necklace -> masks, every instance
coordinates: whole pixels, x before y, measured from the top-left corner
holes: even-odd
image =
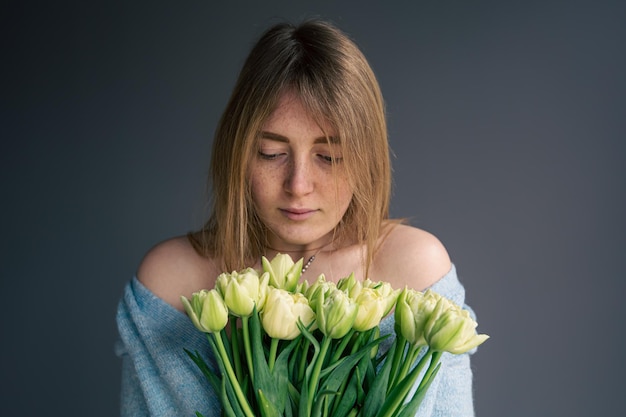
[[[316,257],[322,250],[327,245],[323,245],[325,246],[318,247],[315,252],[308,260],[303,266],[301,271],[301,275],[305,273],[316,258]],[[288,251],[281,251],[271,247],[267,246],[267,248],[276,251],[277,253],[286,252],[290,252]]]
[[[312,255],[304,265],[301,272],[301,275],[305,273],[316,258],[317,255],[321,252],[324,247],[322,246],[323,247],[319,247],[316,252]]]
[[[301,274],[304,274],[315,259],[317,253],[311,256],[303,267],[301,271]]]

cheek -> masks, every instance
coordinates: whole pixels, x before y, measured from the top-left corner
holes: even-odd
[[[266,193],[266,187],[264,186],[265,182],[263,179],[258,176],[253,176],[250,181],[251,192],[253,201],[258,204],[262,201],[263,197]]]
[[[248,176],[247,180],[249,188],[250,189],[252,198],[255,203],[258,203],[258,196],[261,195],[259,191],[262,187],[263,181],[260,179],[258,170],[255,169],[254,164],[251,164],[248,172]]]
[[[278,176],[274,173],[263,170],[256,170],[252,169],[249,181],[253,199],[257,204],[268,198],[272,193],[274,188],[279,180]]]
[[[336,190],[337,192],[337,198],[336,203],[340,211],[344,214],[351,202],[353,197],[353,188],[347,180],[338,182]]]

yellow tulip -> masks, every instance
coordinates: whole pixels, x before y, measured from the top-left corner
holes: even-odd
[[[385,303],[385,311],[383,317],[385,316],[395,307],[398,296],[399,296],[400,290],[394,290],[389,282],[384,282],[380,281],[378,282],[374,282],[367,278],[362,284],[363,288],[369,288],[375,291],[378,295],[384,299]]]
[[[337,339],[343,337],[351,330],[358,312],[358,304],[353,300],[344,292],[336,288],[331,288],[328,292],[318,291],[316,298],[316,319],[317,325],[323,334],[333,339]]]
[[[240,272],[224,273],[220,274],[216,281],[216,287],[222,296],[231,314],[240,317],[247,317],[251,315],[256,304],[257,310],[262,310],[266,295],[269,279],[269,274],[264,274],[259,277],[258,272],[250,267]]]
[[[192,321],[196,328],[205,333],[215,333],[220,331],[226,326],[228,319],[228,310],[224,301],[216,289],[209,290],[202,290],[193,294],[191,301],[181,295],[181,300],[184,306],[186,312]]]
[[[269,282],[271,286],[293,292],[295,290],[302,271],[303,259],[301,259],[297,262],[294,263],[289,255],[278,253],[270,262],[267,258],[262,257],[263,270],[269,273]]]
[[[309,301],[311,308],[315,311],[317,311],[317,304],[320,294],[324,294],[332,289],[336,289],[336,284],[330,281],[326,281],[325,274],[320,274],[317,279],[313,284],[308,287],[304,293]]]
[[[349,276],[341,279],[340,279],[337,285],[338,288],[344,291],[353,299],[358,299],[362,291],[366,289],[372,290],[376,293],[378,297],[384,298],[385,306],[383,317],[387,315],[392,310],[396,303],[400,290],[394,290],[390,283],[381,281],[375,282],[368,278],[362,282],[355,279],[354,273]]]
[[[270,287],[267,297],[265,308],[260,314],[262,326],[268,335],[273,338],[285,340],[291,340],[301,334],[297,324],[300,319],[305,327],[312,323],[315,319],[315,315],[304,295],[297,293],[292,293],[285,290]]]
[[[353,326],[355,330],[362,332],[366,331],[374,327],[379,325],[381,320],[384,316],[387,306],[386,299],[374,290],[370,288],[363,288],[355,300],[358,305],[358,311]]]
[[[360,290],[360,283],[356,279],[354,273],[352,273],[347,277],[345,277],[338,280],[337,284],[337,288],[347,293],[353,298],[355,298],[353,293],[351,292],[356,285]]]
[[[438,302],[430,317],[425,327],[425,338],[429,346],[436,351],[443,351],[458,354],[464,353],[478,346],[488,339],[488,335],[476,333],[477,322],[470,315],[468,311],[463,309],[458,306],[448,302],[442,297]]]
[[[395,312],[395,323],[396,331],[400,334],[411,344],[415,346],[421,346],[427,344],[424,335],[424,328],[440,297],[435,293],[431,291],[425,293],[406,288],[398,295]]]

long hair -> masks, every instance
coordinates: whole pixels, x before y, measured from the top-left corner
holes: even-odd
[[[335,230],[336,239],[349,239],[366,245],[365,271],[369,269],[383,220],[388,218],[391,183],[391,173],[384,102],[375,75],[358,47],[340,30],[326,22],[314,20],[296,26],[284,23],[273,26],[262,35],[247,57],[229,101],[216,129],[213,145],[209,180],[212,187],[212,214],[202,230],[188,236],[200,254],[221,260],[226,271],[244,268],[265,253],[266,229],[256,214],[249,187],[249,165],[257,150],[259,133],[286,90],[292,91],[315,120],[332,126],[339,139],[345,170],[353,190],[353,197],[347,211]]]

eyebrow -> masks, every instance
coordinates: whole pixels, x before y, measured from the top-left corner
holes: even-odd
[[[261,138],[285,143],[290,143],[289,139],[285,136],[276,133],[265,131],[261,131]],[[334,136],[328,136],[328,139],[326,136],[322,136],[314,139],[314,143],[322,143],[324,144],[328,142],[332,144],[337,144],[340,142],[338,137]]]

